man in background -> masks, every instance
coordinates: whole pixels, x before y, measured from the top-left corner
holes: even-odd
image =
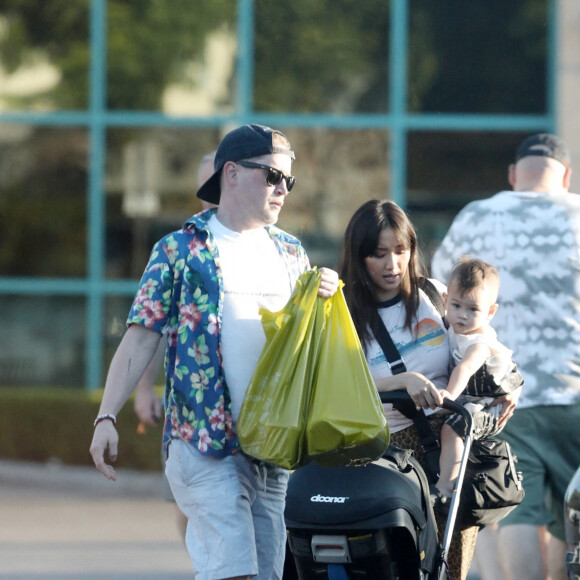
[[[524,387],[513,416],[507,423],[501,437],[509,441],[518,457],[518,469],[523,472],[526,496],[523,502],[500,523],[498,547],[505,580],[541,580],[543,576],[542,552],[539,529],[546,525],[551,536],[548,548],[548,568],[551,580],[566,580],[565,555],[566,549],[563,519],[563,500],[566,488],[580,462],[580,197],[569,192],[572,169],[568,149],[557,136],[538,133],[524,140],[517,150],[515,162],[509,166],[508,178],[513,190],[500,192],[490,198],[470,203],[456,217],[433,259],[431,272],[435,278],[446,280],[454,261],[466,254],[489,262],[498,269],[502,280],[498,311],[493,321],[499,340],[511,349],[525,381]],[[516,403],[508,398],[502,404],[512,406]]]

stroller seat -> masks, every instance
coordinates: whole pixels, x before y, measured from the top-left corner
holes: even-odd
[[[300,468],[291,475],[287,493],[285,516],[290,550],[294,557],[299,578],[325,578],[328,564],[340,563],[347,566],[351,578],[420,578],[419,570],[427,574],[433,570],[438,548],[436,524],[430,503],[428,484],[422,470],[410,453],[391,446],[380,460],[361,467],[325,467],[312,463]]]

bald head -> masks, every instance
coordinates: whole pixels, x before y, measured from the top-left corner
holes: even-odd
[[[539,192],[562,191],[568,191],[570,187],[571,168],[556,160],[550,157],[532,156],[527,156],[522,158],[514,164],[509,166],[508,179],[514,191],[532,191]]]
[[[570,163],[571,159],[569,151],[564,141],[556,135],[545,133],[537,133],[528,137],[521,142],[516,151],[515,163],[509,166],[508,179],[514,191],[555,192],[569,191],[570,186],[570,178],[571,174]]]

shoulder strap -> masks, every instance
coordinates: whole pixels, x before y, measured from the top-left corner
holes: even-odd
[[[382,319],[379,314],[378,319],[378,335],[375,334],[375,338],[383,351],[393,375],[401,373],[407,370],[403,359],[396,347]],[[419,286],[425,293],[440,314],[444,319],[445,311],[444,302],[442,297],[435,285],[426,277],[419,278]]]
[[[392,402],[394,407],[405,416],[413,421],[419,435],[424,452],[426,471],[431,482],[437,481],[439,469],[439,457],[440,443],[438,439],[431,429],[423,410],[414,408],[410,409],[411,405],[405,405],[403,401]],[[388,331],[379,314],[378,316],[379,335],[375,335],[376,340],[383,351],[393,375],[407,371],[405,364]],[[435,287],[429,282],[432,287],[436,291]]]
[[[436,287],[429,278],[425,277],[421,277],[419,280],[419,286],[427,296],[432,303],[435,307],[442,318],[444,317],[445,313],[445,309],[443,299],[440,293]]]
[[[406,367],[404,361],[394,343],[379,313],[378,316],[378,336],[375,337],[379,345],[383,351],[393,375],[403,373],[401,372],[406,372]]]

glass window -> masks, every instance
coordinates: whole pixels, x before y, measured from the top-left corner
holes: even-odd
[[[261,111],[346,113],[365,112],[384,112],[388,111],[389,3],[382,0],[365,0],[363,9],[357,0],[294,0],[290,2],[273,2],[269,0],[255,0],[255,69],[254,108]]]
[[[51,0],[47,2],[23,2],[19,0],[4,0],[0,5],[0,111],[52,111],[62,109],[86,109],[88,104],[88,68],[89,64],[88,27],[89,0]]]
[[[446,233],[455,215],[470,201],[488,197],[500,191],[511,189],[508,179],[508,165],[514,161],[516,148],[528,134],[511,132],[427,132],[416,131],[408,135],[407,209],[417,231],[425,262],[429,264],[433,253]]]
[[[233,110],[234,95],[232,88],[237,51],[236,24],[236,0],[174,0],[170,2],[117,0],[108,0],[107,107],[113,110],[146,110],[178,115],[200,115]]]
[[[527,113],[544,114],[546,107],[548,25],[548,0],[525,0],[517,2],[506,2],[502,0],[451,0],[443,4],[427,0],[410,0],[410,21],[408,107],[410,111],[460,113]]]
[[[192,215],[202,209],[200,200],[196,198],[198,166],[202,158],[215,150],[221,138],[221,132],[218,128],[200,129],[190,128],[168,129],[113,129],[108,134],[108,146],[106,208],[106,273],[109,278],[140,278],[148,260],[152,245],[165,234],[179,228]]]
[[[36,296],[2,295],[0,299],[2,306],[2,333],[0,333],[0,385],[7,387],[35,386],[66,387],[83,387],[85,383],[85,322],[86,311],[84,298],[73,296]]]
[[[280,127],[289,139],[297,155],[292,170],[297,180],[296,185],[287,199],[278,222],[279,226],[301,239],[308,253],[312,266],[336,267],[340,253],[345,228],[355,210],[367,200],[377,198],[387,199],[389,190],[388,166],[389,148],[389,133],[383,130],[287,129]]]
[[[75,277],[86,276],[87,172],[87,130],[75,128],[58,128],[13,124],[6,124],[0,127],[0,276]]]

